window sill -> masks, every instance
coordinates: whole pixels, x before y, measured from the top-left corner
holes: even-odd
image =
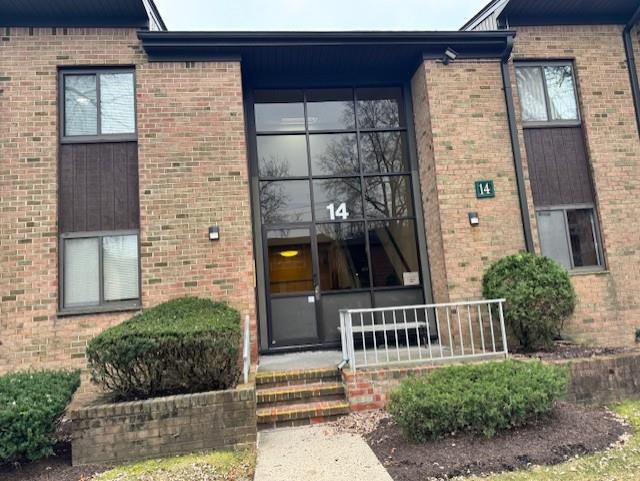
[[[572,277],[588,276],[592,275],[601,276],[609,275],[610,271],[606,269],[602,268],[588,268],[590,269],[574,270],[568,271],[569,276]]]
[[[533,129],[556,128],[565,128],[578,127],[582,126],[582,121],[549,121],[531,122],[527,122],[523,121],[522,124],[523,129]]]
[[[79,308],[61,309],[56,314],[58,318],[76,316],[86,315],[103,314],[123,312],[134,311],[141,311],[143,307],[139,301],[135,303],[123,303],[115,305],[101,306],[95,306]]]

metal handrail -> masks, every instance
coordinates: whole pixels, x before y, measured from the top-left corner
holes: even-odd
[[[505,299],[470,301],[376,308],[340,309],[340,330],[342,350],[342,366],[348,364],[354,372],[358,366],[367,367],[409,363],[432,363],[450,360],[479,359],[498,357],[509,357],[503,307]],[[499,320],[499,334],[494,323],[495,313]],[[360,347],[356,351],[356,342]]]
[[[243,345],[243,374],[244,384],[248,383],[249,379],[249,375],[251,362],[250,357],[250,316],[246,314],[244,326]]]

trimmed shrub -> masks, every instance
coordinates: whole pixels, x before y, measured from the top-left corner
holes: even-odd
[[[574,312],[576,301],[576,295],[566,270],[559,264],[548,258],[526,253],[522,253],[502,258],[488,269],[483,278],[483,296],[487,299],[506,298],[504,309],[505,322],[510,332],[525,351],[529,351],[547,347],[560,335],[565,321]]]
[[[549,413],[555,401],[565,394],[568,382],[568,371],[563,368],[546,365],[539,361],[526,362],[505,361],[478,364],[460,365],[438,368],[423,376],[409,378],[402,382],[399,388],[392,392],[388,410],[408,438],[415,442],[424,442],[449,433],[460,432],[480,433],[488,437],[495,435],[497,431],[525,425]]]
[[[239,357],[241,338],[240,313],[225,304],[197,298],[181,298],[161,304],[101,333],[90,342],[86,352],[93,381],[114,394],[117,400],[143,399],[158,396],[226,389],[233,387],[237,382],[240,374]]]
[[[25,460],[33,461],[52,455],[55,442],[54,434],[59,420],[80,384],[80,371],[53,371],[43,370],[12,373],[0,376],[0,464]]]

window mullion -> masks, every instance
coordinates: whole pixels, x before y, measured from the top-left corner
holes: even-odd
[[[596,222],[595,215],[596,217],[595,209],[590,209],[590,218],[592,231],[592,235],[595,247],[596,257],[598,266],[603,266],[603,260],[601,254],[600,241],[599,243],[598,232],[596,226]]]
[[[104,305],[104,283],[103,252],[103,241],[104,237],[102,236],[98,238],[99,240],[98,244],[99,252],[98,256],[99,260],[98,264],[99,268],[99,305]]]
[[[553,122],[551,107],[551,101],[548,89],[547,81],[545,71],[545,67],[541,65],[540,69],[541,77],[541,81],[542,81],[545,99],[546,108],[547,116],[547,122]]]
[[[102,135],[101,116],[101,89],[100,85],[101,81],[100,82],[101,75],[97,73],[95,74],[96,82],[96,117],[97,135]]]
[[[565,235],[569,253],[571,270],[575,269],[574,255],[573,248],[571,244],[571,239],[568,220],[567,209],[562,209],[563,215],[565,231]]]

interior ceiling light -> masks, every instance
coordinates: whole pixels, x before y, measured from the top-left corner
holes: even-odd
[[[291,258],[297,256],[299,253],[299,251],[295,250],[284,250],[286,251],[281,251],[280,254],[283,257],[287,258]]]

